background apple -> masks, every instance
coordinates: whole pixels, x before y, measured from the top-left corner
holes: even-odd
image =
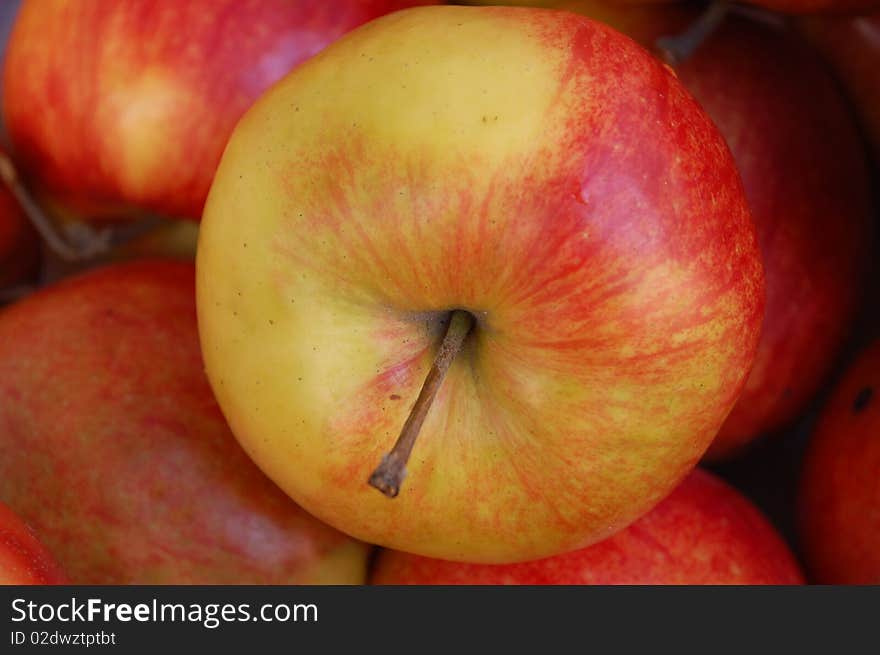
[[[824,584],[880,584],[880,437],[880,342],[875,342],[851,366],[824,407],[805,458],[800,490],[800,509],[801,542],[812,581]]]
[[[38,585],[63,584],[67,582],[65,574],[49,552],[37,539],[21,519],[4,504],[0,501],[0,585]]]
[[[350,29],[386,12],[426,2],[418,0],[242,0],[128,0],[124,2],[100,2],[96,0],[26,0],[22,5],[9,43],[4,70],[3,112],[18,160],[28,175],[45,190],[89,219],[131,217],[130,207],[197,219],[229,133],[252,101],[281,76]]]
[[[691,584],[802,584],[803,577],[798,564],[788,547],[756,507],[732,487],[707,472],[695,470],[661,503],[626,529],[595,545],[551,558],[511,565],[485,565],[460,563],[426,558],[387,549],[378,554],[371,577],[371,584],[472,585],[522,584],[526,585]]]
[[[236,584],[363,583],[366,573],[367,547],[324,525],[297,507],[248,460],[227,428],[205,378],[197,340],[192,264],[151,261],[108,267],[49,286],[0,312],[0,497],[27,521],[77,584]]]
[[[736,398],[752,361],[762,315],[763,281],[755,235],[733,160],[717,129],[665,67],[625,36],[581,16],[564,12],[490,7],[425,7],[386,16],[351,33],[290,74],[257,102],[236,127],[215,179],[202,222],[197,259],[200,333],[209,379],[234,432],[257,463],[309,512],[364,540],[430,556],[491,562],[531,559],[585,546],[623,528],[665,496],[699,460]],[[454,309],[476,320],[427,415],[402,492],[391,501],[366,484],[373,470],[396,440],[431,366]]]

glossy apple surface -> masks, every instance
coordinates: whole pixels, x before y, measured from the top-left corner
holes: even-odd
[[[803,584],[803,577],[799,566],[787,545],[769,522],[751,502],[719,478],[696,469],[658,506],[624,530],[593,546],[542,560],[508,565],[471,564],[426,558],[397,551],[384,550],[377,556],[370,583],[380,585],[420,584],[425,585],[609,585],[620,584],[675,585],[730,584]]]
[[[38,540],[25,523],[6,505],[0,502],[0,585],[40,585],[63,584],[67,582],[65,574],[49,552]]]
[[[0,497],[33,527],[76,584],[238,584],[361,583],[365,579],[367,547],[327,527],[300,509],[252,464],[231,435],[205,379],[197,337],[192,264],[152,261],[103,268],[44,289],[0,312]]]
[[[239,117],[264,90],[294,67],[349,30],[382,14],[426,2],[417,0],[141,0],[102,2],[97,0],[25,0],[20,10],[7,48],[4,73],[3,109],[9,134],[26,173],[50,195],[92,219],[125,219],[131,207],[198,220],[216,167],[228,137]]]
[[[623,528],[667,494],[699,459],[734,402],[752,362],[762,315],[763,281],[755,234],[732,158],[713,124],[667,69],[628,38],[574,13],[512,8],[428,7],[388,15],[348,35],[281,81],[246,114],[230,140],[206,206],[197,255],[197,294],[202,347],[211,384],[236,436],[263,470],[311,513],[364,540],[432,556],[497,563],[541,557],[584,546]],[[398,498],[388,499],[366,483],[372,471],[397,438],[433,360],[452,309],[468,310],[477,320],[426,418]]]
[[[802,544],[811,581],[823,584],[880,584],[880,342],[876,342],[857,358],[841,380],[822,411],[805,458],[800,487],[799,512]]]

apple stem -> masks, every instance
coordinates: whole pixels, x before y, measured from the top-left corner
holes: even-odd
[[[436,357],[412,409],[392,450],[384,456],[368,480],[369,484],[391,499],[397,496],[406,473],[406,465],[423,423],[448,370],[474,324],[474,317],[468,311],[456,310],[451,313],[449,325]]]
[[[729,0],[714,0],[692,24],[681,33],[671,36],[659,37],[654,44],[669,65],[674,66],[683,62],[693,54],[716,30],[722,23],[732,8]]]
[[[0,177],[18,202],[27,217],[49,248],[53,252],[66,261],[74,262],[89,259],[108,250],[111,233],[109,230],[96,231],[86,225],[77,225],[71,233],[65,238],[53,220],[47,216],[22,183],[14,164],[6,153],[0,152]],[[70,242],[71,237],[76,243]]]

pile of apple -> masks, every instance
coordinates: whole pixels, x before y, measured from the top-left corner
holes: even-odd
[[[880,0],[755,0],[759,5],[634,4],[624,0],[482,3],[532,6],[453,6],[427,0],[25,0],[13,11],[3,67],[2,112],[7,138],[0,166],[0,582],[102,584],[720,584],[880,583],[880,356],[875,211],[880,143]],[[797,473],[770,477],[770,495],[796,497],[770,520],[725,471],[759,471],[767,442],[777,443],[775,463]]]

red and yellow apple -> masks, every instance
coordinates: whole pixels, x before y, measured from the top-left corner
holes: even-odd
[[[49,552],[38,540],[25,523],[6,505],[0,502],[0,585],[40,585],[63,584],[67,582],[65,574]]]
[[[799,517],[802,547],[811,581],[823,584],[880,584],[880,340],[861,353],[840,381],[822,411],[805,457],[799,492]]]
[[[709,450],[708,457],[716,460],[735,455],[757,437],[789,426],[805,409],[825,381],[850,333],[862,295],[870,252],[871,189],[865,151],[847,103],[820,59],[798,38],[778,28],[731,16],[687,59],[674,65],[677,76],[718,126],[730,146],[741,175],[758,234],[763,257],[767,289],[767,305],[758,354],[743,393]],[[606,3],[568,2],[565,7],[607,22],[651,48],[661,36],[679,33],[698,16],[692,9],[620,8]]]
[[[429,2],[425,0],[191,0],[130,0],[104,3],[97,0],[25,0],[16,20],[6,54],[3,84],[3,108],[7,128],[23,171],[48,194],[90,219],[124,220],[134,207],[198,220],[223,147],[237,120],[255,98],[285,73],[352,28],[390,11]]]
[[[30,524],[76,584],[237,584],[362,583],[366,575],[367,546],[335,531],[302,511],[252,464],[229,431],[204,376],[197,335],[192,264],[153,261],[107,267],[47,287],[0,312],[0,497]]]
[[[388,585],[412,584],[427,585],[605,585],[624,584],[677,585],[728,584],[749,585],[766,584],[783,585],[804,583],[800,567],[784,540],[755,506],[732,487],[707,472],[695,470],[665,499],[650,512],[622,531],[592,546],[554,557],[530,562],[504,565],[472,564],[432,559],[392,550],[380,551],[371,574],[371,584]]]
[[[763,278],[756,238],[733,159],[715,126],[670,72],[634,42],[607,27],[571,13],[531,9],[445,6],[412,9],[381,18],[347,35],[278,83],[244,116],[231,138],[211,190],[200,230],[197,258],[197,300],[201,341],[210,382],[235,435],[263,470],[311,513],[360,539],[429,556],[496,563],[532,559],[586,546],[623,528],[666,496],[700,458],[738,396],[754,356],[762,316]],[[408,418],[442,342],[452,334],[464,340],[445,377],[429,406],[398,497],[389,500],[367,481],[396,440]],[[387,460],[399,476],[404,457],[396,446]]]

